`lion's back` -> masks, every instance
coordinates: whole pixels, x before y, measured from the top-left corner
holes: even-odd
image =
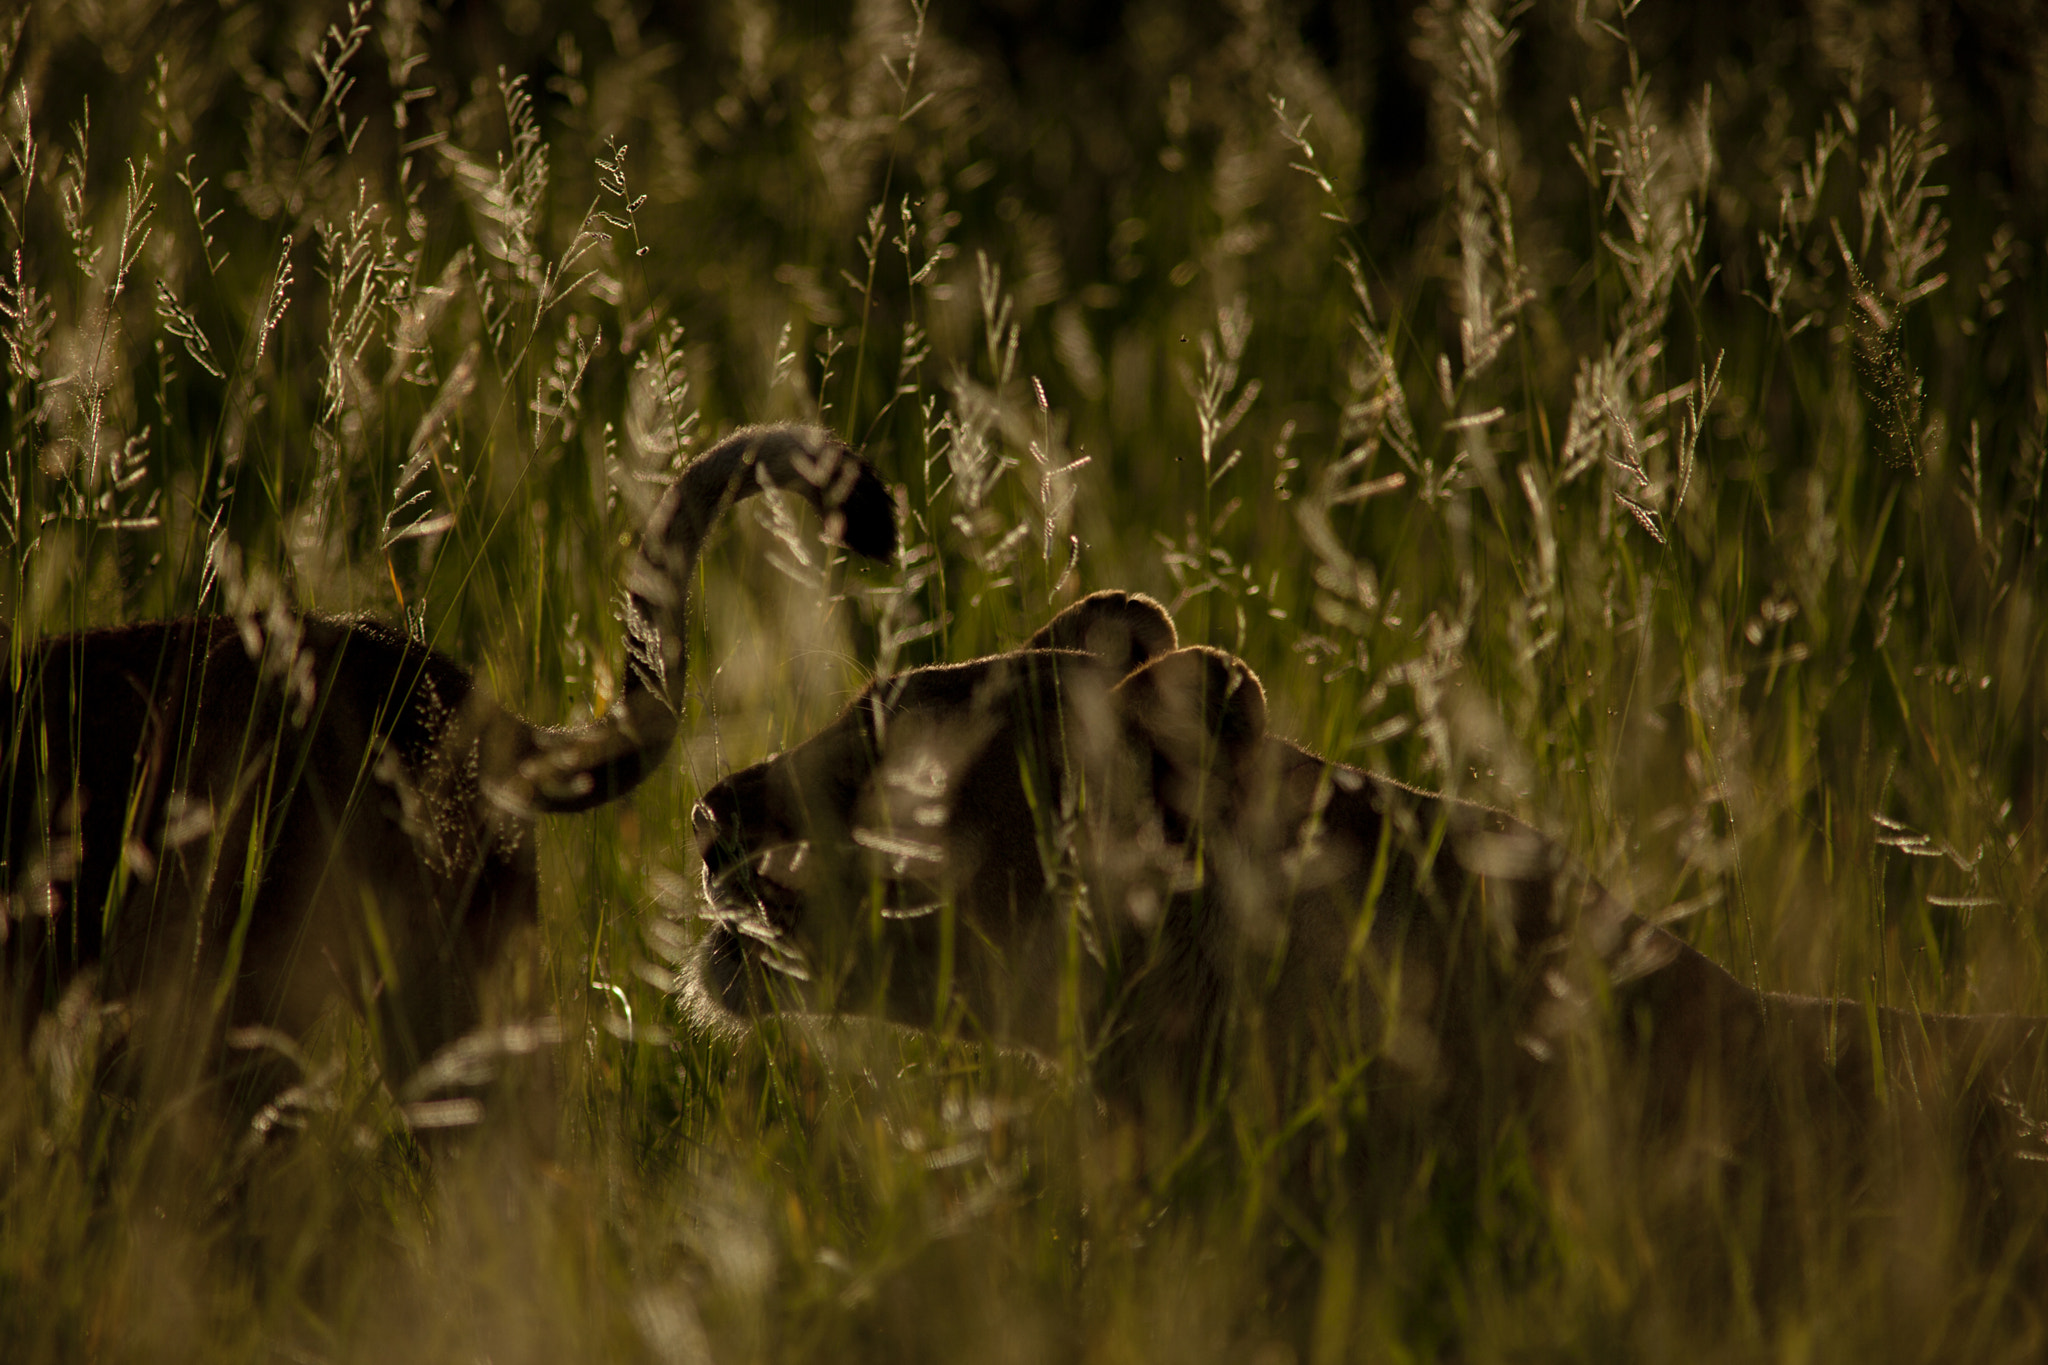
[[[220,921],[244,904],[245,870],[269,884],[329,863],[343,831],[397,804],[396,779],[413,787],[472,691],[468,673],[437,653],[375,623],[281,615],[267,621],[211,616],[127,625],[45,639],[18,650],[0,680],[0,722],[5,722],[5,844],[0,846],[0,887],[7,895],[4,951],[10,1012],[22,1023],[50,1005],[79,968],[100,963],[108,992],[137,985],[147,958],[164,958],[168,932],[196,936],[197,945],[215,945],[236,926]],[[243,925],[245,950],[258,949],[270,925]],[[401,874],[420,858],[392,848],[387,854]]]

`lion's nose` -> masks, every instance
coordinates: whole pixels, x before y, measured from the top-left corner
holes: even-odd
[[[707,797],[699,802],[692,810],[691,819],[694,838],[707,875],[715,880],[747,862],[747,854],[730,819],[721,820],[718,809]]]
[[[749,769],[728,777],[705,792],[691,813],[692,834],[707,871],[715,876],[746,861],[748,845],[767,835],[771,822],[766,821],[765,786],[754,769]]]
[[[751,770],[727,777],[703,793],[691,814],[693,833],[701,853],[719,841],[730,841],[740,836],[748,821],[743,818],[742,807],[749,804],[759,806],[759,801],[750,803],[744,800],[743,785],[758,786],[758,783],[744,783]]]
[[[699,854],[709,874],[717,876],[746,861],[730,793],[722,786],[711,790],[696,804],[691,813],[692,830]]]

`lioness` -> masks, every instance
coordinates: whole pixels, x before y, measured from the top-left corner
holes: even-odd
[[[1965,1097],[1954,1133],[1973,1148],[2006,1130],[1997,1082],[2039,1054],[2040,1021],[1929,1015],[1753,991],[1674,935],[1633,915],[1549,840],[1499,811],[1415,791],[1268,735],[1262,686],[1243,661],[1209,648],[1180,649],[1167,612],[1143,596],[1108,591],[1070,606],[1014,653],[885,678],[864,689],[837,722],[788,752],[719,781],[693,812],[709,922],[688,992],[700,1017],[725,1028],[775,1009],[862,1011],[1084,1060],[1108,1101],[1175,1132],[1227,1086],[1279,1120],[1346,1104],[1476,1132],[1481,1092],[1501,1111],[1558,1088],[1549,1078],[1602,1039],[1617,1038],[1646,1120],[1728,1153],[1768,1124],[1854,1128],[1896,1095]]]
[[[492,702],[465,667],[385,626],[283,611],[133,625],[8,646],[0,697],[5,733],[5,821],[0,853],[0,1006],[19,1039],[82,972],[95,972],[98,997],[126,1006],[162,1094],[175,1095],[209,1073],[225,1036],[298,1038],[336,998],[368,1011],[394,1085],[478,1020],[478,979],[513,934],[536,920],[535,816],[586,809],[628,793],[668,751],[684,697],[687,589],[706,535],[726,506],[769,485],[801,493],[849,548],[875,559],[894,554],[893,501],[873,470],[823,430],[784,426],[740,430],[695,460],[661,499],[628,575],[630,656],[622,696],[599,721],[571,730],[535,725]],[[259,1092],[230,1107],[250,1111],[270,1097]]]

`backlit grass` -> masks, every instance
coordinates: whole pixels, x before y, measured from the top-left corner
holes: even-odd
[[[891,572],[848,567],[793,507],[765,500],[734,518],[705,560],[692,706],[677,760],[629,803],[543,827],[545,987],[562,1020],[559,1094],[509,1092],[479,1127],[425,1152],[405,1128],[352,1020],[311,1043],[304,1131],[235,1171],[169,1170],[89,1094],[97,1015],[89,1007],[0,1058],[0,1333],[8,1358],[421,1359],[2034,1359],[2044,1331],[2024,1217],[1975,1254],[1953,1245],[1953,1204],[1876,1205],[1822,1169],[1796,1192],[1799,1246],[1767,1245],[1760,1190],[1739,1170],[1674,1201],[1665,1154],[1591,1120],[1566,1151],[1531,1151],[1509,1124],[1479,1178],[1437,1178],[1428,1137],[1373,1159],[1391,1194],[1373,1219],[1333,1219],[1309,1199],[1352,1141],[1338,1117],[1250,1127],[1234,1109],[1169,1161],[1104,1116],[1075,1071],[945,1038],[792,1020],[743,1043],[703,1035],[676,1004],[696,893],[686,815],[699,790],[817,728],[872,674],[1009,648],[1083,591],[1140,588],[1261,674],[1278,730],[1336,758],[1515,810],[1748,983],[1923,1008],[2048,1013],[2044,535],[2043,130],[1983,51],[2033,51],[1993,15],[1822,5],[1800,18],[1691,15],[1687,6],[1436,1],[1416,13],[1138,2],[1091,21],[1074,8],[724,3],[660,21],[627,4],[191,6],[46,0],[0,25],[0,340],[5,346],[0,582],[14,641],[131,619],[289,603],[404,622],[536,720],[588,717],[620,689],[619,576],[653,496],[696,448],[744,421],[817,419],[844,433],[908,493],[904,551]]]

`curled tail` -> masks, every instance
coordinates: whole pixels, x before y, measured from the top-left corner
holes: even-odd
[[[827,535],[867,558],[880,561],[893,557],[896,541],[893,497],[874,469],[829,432],[817,427],[789,425],[745,428],[729,436],[692,463],[664,495],[653,514],[627,577],[628,664],[623,694],[602,719],[574,730],[533,730],[534,749],[519,766],[518,798],[538,812],[574,812],[614,799],[637,785],[664,757],[675,735],[686,690],[689,587],[702,546],[714,525],[732,504],[771,486],[801,494],[825,520]]]

